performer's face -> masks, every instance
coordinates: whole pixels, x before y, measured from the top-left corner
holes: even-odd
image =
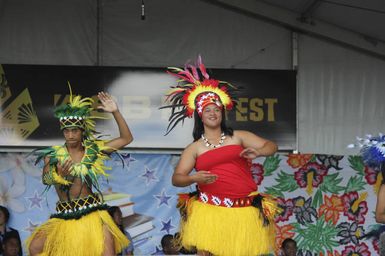
[[[18,255],[20,250],[19,245],[18,239],[16,238],[9,238],[3,245],[4,254],[2,255],[16,256]]]
[[[220,125],[222,120],[222,111],[220,107],[215,104],[209,104],[211,105],[207,105],[203,110],[202,115],[202,120],[203,124],[211,127]]]
[[[82,141],[82,131],[80,128],[76,127],[68,127],[70,128],[65,128],[63,131],[64,136],[66,141],[66,144],[69,144],[78,143]]]
[[[285,248],[283,248],[284,255],[287,256],[295,256],[297,252],[297,247],[295,243],[288,243]]]

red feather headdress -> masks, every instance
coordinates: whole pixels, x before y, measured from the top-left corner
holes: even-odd
[[[181,121],[183,121],[187,117],[191,118],[195,110],[201,116],[203,109],[208,105],[213,103],[228,110],[233,108],[235,101],[234,92],[238,89],[228,82],[211,79],[210,78],[202,61],[199,55],[196,65],[189,64],[185,65],[184,69],[173,67],[169,67],[168,73],[178,78],[178,84],[175,86],[171,86],[171,89],[167,95],[166,101],[170,104],[162,107],[163,108],[171,108],[171,115],[169,119],[169,124],[167,128],[166,135]]]

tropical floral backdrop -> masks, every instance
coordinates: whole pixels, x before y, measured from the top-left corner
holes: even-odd
[[[252,174],[261,192],[271,194],[277,197],[284,211],[276,218],[277,236],[277,244],[280,245],[284,239],[290,237],[297,241],[299,251],[298,255],[346,255],[378,255],[378,237],[369,235],[380,226],[375,223],[374,216],[376,196],[382,177],[380,172],[364,166],[359,156],[345,156],[302,154],[278,155],[258,159],[252,163]],[[108,180],[101,180],[103,190],[131,194],[135,212],[141,214],[153,217],[152,223],[154,228],[134,238],[135,254],[154,255],[161,253],[160,240],[163,235],[178,233],[179,214],[175,208],[178,193],[195,190],[193,186],[181,189],[173,187],[170,181],[174,167],[178,160],[178,156],[162,154],[116,154],[107,164],[113,168]],[[11,213],[10,226],[18,229],[23,240],[27,238],[34,228],[44,222],[54,210],[57,198],[53,190],[44,193],[44,187],[41,183],[41,164],[34,165],[34,156],[23,153],[1,153],[0,158],[0,204],[8,207]],[[275,253],[280,254],[278,249]]]
[[[294,154],[286,156],[278,155],[266,158],[263,163],[253,163],[253,171],[257,183],[262,183],[264,192],[277,196],[281,205],[284,209],[283,213],[275,219],[278,232],[277,244],[281,244],[285,238],[292,238],[297,241],[300,255],[341,255],[345,256],[356,255],[378,255],[378,238],[369,238],[369,232],[376,230],[380,226],[375,224],[374,215],[376,196],[382,177],[381,173],[364,166],[360,157],[353,156],[318,155],[310,154]]]

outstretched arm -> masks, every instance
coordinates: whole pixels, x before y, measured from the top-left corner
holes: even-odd
[[[115,120],[118,126],[120,136],[111,140],[111,141],[107,142],[106,145],[114,149],[119,149],[132,142],[133,141],[133,137],[129,128],[125,120],[120,112],[116,103],[108,93],[104,92],[99,92],[98,95],[99,100],[100,100],[102,105],[98,107],[98,109],[102,109],[106,112],[112,113]]]

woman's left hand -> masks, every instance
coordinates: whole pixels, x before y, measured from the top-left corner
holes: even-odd
[[[256,158],[261,155],[258,150],[257,150],[253,148],[249,147],[250,148],[246,148],[240,153],[240,157],[246,158],[247,159],[252,160]]]

